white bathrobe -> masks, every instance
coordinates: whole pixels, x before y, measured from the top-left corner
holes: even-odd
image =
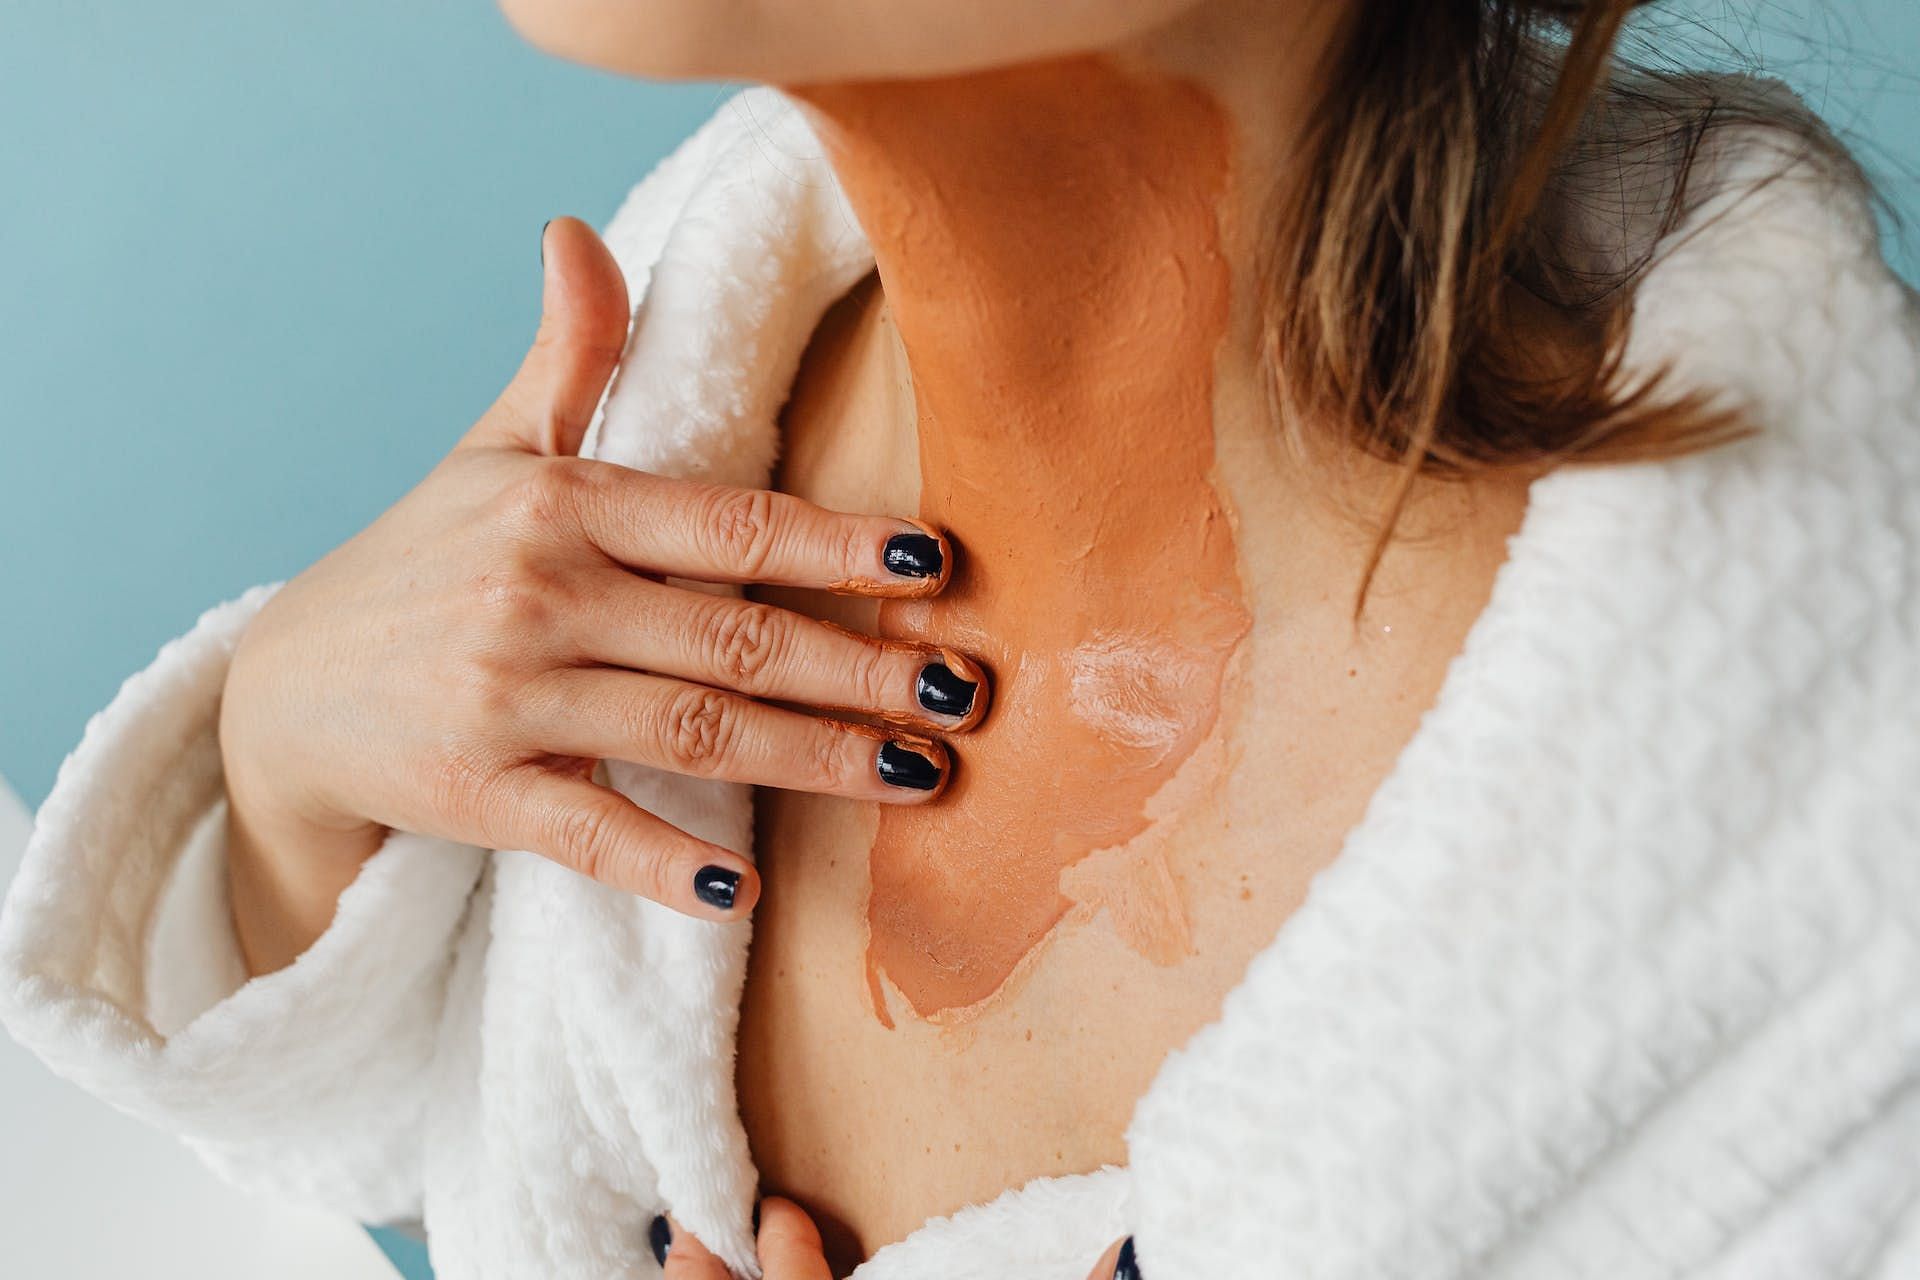
[[[1805,174],[1741,196],[1738,182],[1700,211],[1639,289],[1631,358],[1738,397],[1762,434],[1683,461],[1560,469],[1539,481],[1488,603],[1428,712],[1339,854],[1205,1029],[1167,1058],[1128,1126],[1128,1165],[1039,1180],[925,1226],[862,1266],[859,1280],[1082,1280],[1106,1244],[1131,1232],[1150,1280],[1920,1276],[1920,308],[1881,261],[1870,214],[1854,192]],[[288,970],[245,981],[225,911],[217,705],[232,647],[271,587],[211,610],[96,716],[59,776],[0,922],[0,1009],[11,1032],[65,1077],[184,1138],[229,1177],[376,1222],[424,1218],[443,1280],[605,1280],[655,1274],[645,1228],[665,1209],[749,1277],[754,1174],[735,1105],[732,1059],[750,923],[704,923],[599,887],[536,856],[395,833],[347,891],[329,931]],[[776,414],[822,311],[871,268],[870,251],[804,121],[775,93],[745,92],[634,191],[607,231],[636,301],[630,345],[588,447],[599,457],[658,471],[762,486],[777,450]],[[646,808],[742,852],[751,848],[748,790],[613,764],[611,779]],[[1709,150],[1702,190],[1761,165],[1732,144]]]

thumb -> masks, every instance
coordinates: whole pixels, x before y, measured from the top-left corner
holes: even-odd
[[[591,227],[576,218],[562,217],[549,222],[542,232],[543,286],[541,322],[530,349],[507,389],[462,443],[514,447],[552,456],[577,453],[598,401],[624,349],[629,319],[629,304],[624,278],[614,257]]]

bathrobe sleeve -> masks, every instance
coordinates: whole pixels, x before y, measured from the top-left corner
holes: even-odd
[[[225,887],[225,787],[216,734],[220,694],[237,639],[275,589],[267,585],[208,612],[93,718],[38,815],[34,835],[0,916],[0,1022],[58,1073],[116,1106],[179,1135],[229,1180],[379,1223],[420,1217],[428,1103],[440,1074],[436,1060],[456,943],[486,925],[469,901],[487,863],[487,850],[405,833],[392,834],[342,896],[330,928],[288,969],[248,981],[232,927]],[[656,263],[692,189],[722,148],[758,146],[751,91],[719,113],[631,191],[603,233],[626,278],[637,321]],[[668,466],[623,437],[599,454],[627,464]]]
[[[121,1109],[180,1136],[228,1179],[378,1223],[419,1215],[424,1117],[452,953],[485,859],[479,849],[404,833],[392,834],[342,896],[333,924],[294,965],[248,981],[231,922],[225,879],[225,790],[216,730],[224,676],[240,634],[276,588],[262,587],[204,614],[189,633],[167,644],[90,722],[46,801],[0,917],[0,1016],[9,1031],[61,1075]]]

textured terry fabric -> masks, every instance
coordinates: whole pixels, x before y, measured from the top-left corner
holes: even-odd
[[[1669,463],[1562,468],[1539,481],[1494,588],[1437,700],[1334,862],[1204,1030],[1168,1058],[1128,1128],[1129,1166],[1041,1180],[927,1225],[862,1266],[859,1280],[1080,1280],[1108,1242],[1128,1231],[1152,1280],[1421,1277],[1908,1277],[1920,1267],[1920,310],[1882,264],[1862,201],[1807,170],[1753,189],[1772,157],[1730,139],[1703,158],[1702,190],[1724,187],[1673,240],[1638,292],[1631,362],[1732,396],[1762,430],[1757,438]],[[395,834],[365,867],[325,936],[283,973],[242,983],[228,937],[177,923],[223,919],[217,705],[228,655],[269,587],[213,611],[123,688],[63,767],[0,921],[0,1014],[61,1074],[190,1141],[227,1175],[376,1221],[424,1215],[443,1280],[654,1275],[644,1229],[665,1208],[750,1277],[753,1172],[735,1107],[732,1061],[749,925],[702,923],[592,885],[535,857]],[[777,449],[776,414],[820,314],[872,265],[867,247],[805,123],[772,92],[741,94],[628,198],[606,233],[635,295],[635,329],[588,445],[597,457],[668,473],[764,484]],[[747,791],[613,764],[609,780],[662,816],[744,852],[752,845]]]

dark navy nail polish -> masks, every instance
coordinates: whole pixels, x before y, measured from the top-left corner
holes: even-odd
[[[972,708],[977,691],[977,684],[960,676],[942,662],[934,662],[923,667],[916,680],[916,699],[923,708],[935,714],[954,717],[965,717]]]
[[[913,750],[894,742],[887,742],[882,745],[877,755],[876,766],[879,777],[889,785],[930,792],[940,784],[941,770],[935,762]]]
[[[540,235],[540,242],[539,247],[542,266],[544,267],[544,240],[546,232],[550,228],[552,219],[548,219],[543,225]]]
[[[944,559],[938,539],[925,534],[916,532],[897,534],[889,538],[884,546],[883,561],[888,571],[898,576],[917,578],[939,577],[944,565]]]
[[[738,884],[741,878],[740,873],[717,865],[706,865],[695,874],[694,884],[697,897],[707,904],[722,910],[731,910],[734,904]]]
[[[756,1237],[760,1229],[761,1219],[761,1206],[760,1201],[756,1199],[752,1211],[752,1227]]]
[[[672,1237],[671,1225],[664,1214],[653,1217],[648,1234],[649,1246],[658,1264],[664,1268],[670,1248]]]
[[[1142,1275],[1136,1258],[1133,1238],[1129,1236],[1123,1243],[1117,1257],[1113,1276],[1113,1280],[1142,1280]]]

